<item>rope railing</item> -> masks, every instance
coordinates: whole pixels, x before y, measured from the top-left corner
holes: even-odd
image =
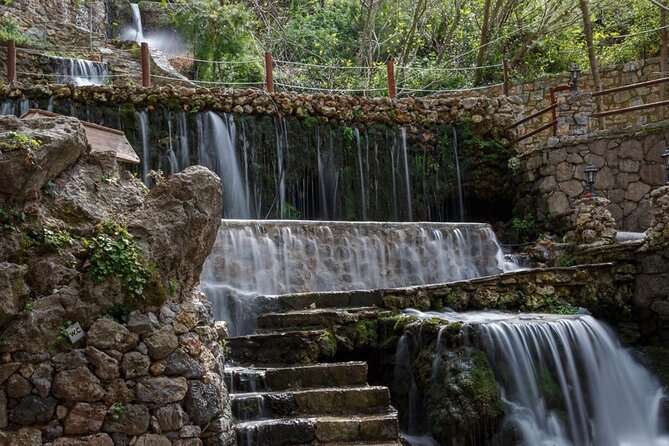
[[[395,66],[393,60],[368,66],[345,64],[324,64],[273,59],[270,53],[266,53],[264,64],[259,60],[204,60],[193,57],[179,56],[174,59],[197,64],[195,70],[206,70],[213,78],[203,80],[179,78],[174,76],[152,74],[148,44],[142,43],[140,54],[141,74],[108,74],[105,78],[141,78],[141,85],[148,88],[153,80],[187,82],[197,86],[244,88],[263,88],[272,93],[275,87],[281,91],[298,91],[369,96],[388,96],[392,98],[404,95],[426,95],[452,93],[493,88],[503,84],[508,88],[506,70],[502,73],[505,82],[473,87],[473,74],[480,70],[499,70],[504,64],[496,64],[474,67],[437,67],[406,65]],[[55,73],[42,73],[16,72],[16,52],[44,55],[44,51],[56,51],[53,47],[38,48],[22,46],[13,48],[8,44],[8,62],[12,62],[11,52],[14,58],[13,63],[8,63],[8,81],[13,83],[16,75],[28,77],[57,77]],[[235,67],[248,66],[252,67],[249,77],[263,78],[257,70],[265,65],[265,75],[263,80],[240,80],[238,73],[233,71]],[[98,49],[71,46],[58,48],[58,57],[69,52],[104,53]]]

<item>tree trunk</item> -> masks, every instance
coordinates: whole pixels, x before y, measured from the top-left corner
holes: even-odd
[[[589,0],[579,0],[580,7],[582,15],[587,48],[594,84],[595,91],[602,91],[602,85],[597,63],[593,38],[593,29],[589,9]],[[603,111],[603,101],[601,96],[598,96],[596,101],[597,103],[597,111]],[[600,129],[606,128],[604,118],[599,118]]]
[[[481,81],[483,73],[480,67],[482,68],[485,57],[485,52],[488,40],[488,36],[490,21],[490,14],[491,0],[485,0],[484,7],[484,13],[481,31],[481,35],[480,42],[477,54],[476,64],[475,79],[475,85],[478,85]]]

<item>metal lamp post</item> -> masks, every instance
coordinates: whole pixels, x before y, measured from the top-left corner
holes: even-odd
[[[662,156],[663,161],[667,179],[666,180],[666,184],[669,185],[669,147],[666,147],[665,150],[661,156]]]
[[[571,82],[572,92],[576,92],[578,89],[577,84],[579,79],[580,71],[581,71],[579,67],[575,65],[571,68],[570,75],[570,80]]]
[[[588,191],[591,196],[595,196],[594,188],[594,184],[596,179],[596,175],[599,169],[590,163],[584,170],[586,182],[588,185]]]

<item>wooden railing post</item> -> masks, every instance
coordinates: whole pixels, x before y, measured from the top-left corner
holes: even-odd
[[[150,59],[149,46],[147,42],[141,42],[141,58],[142,80],[142,87],[151,87]]]
[[[16,48],[15,41],[12,40],[7,42],[7,49],[8,53],[7,60],[7,79],[10,84],[14,82],[16,74]]]
[[[396,95],[395,74],[394,63],[393,59],[389,59],[386,64],[387,68],[388,94],[391,99],[395,99]]]
[[[265,53],[265,60],[266,90],[269,94],[274,92],[273,71],[273,60],[271,52],[267,51]]]
[[[509,94],[509,89],[508,66],[508,62],[505,58],[503,61],[503,94],[506,96],[510,95]]]

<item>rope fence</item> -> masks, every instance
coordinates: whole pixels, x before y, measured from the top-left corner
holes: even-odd
[[[265,53],[265,60],[246,60],[216,61],[180,56],[174,59],[194,64],[196,73],[206,70],[214,80],[198,80],[151,73],[151,58],[147,43],[142,43],[140,50],[141,73],[103,74],[103,79],[141,79],[141,86],[149,87],[152,81],[172,81],[205,87],[238,88],[261,88],[268,92],[286,91],[320,92],[330,94],[340,94],[395,98],[399,96],[453,93],[497,87],[503,85],[508,89],[508,79],[506,64],[494,64],[477,67],[451,67],[395,66],[393,60],[368,66],[342,65],[330,65],[274,59],[270,53]],[[105,52],[83,47],[60,47],[54,56],[47,52],[54,52],[55,48],[19,47],[13,42],[7,42],[7,79],[10,84],[18,77],[56,79],[64,74],[16,71],[16,54],[28,54],[58,58],[66,54],[78,55],[96,53],[103,59]],[[499,81],[491,85],[474,86],[475,73],[479,71],[485,71]],[[248,66],[247,75],[252,80],[240,80],[237,69]],[[97,73],[88,80],[94,80],[100,77]],[[75,77],[86,79],[85,75]],[[261,73],[264,67],[264,79]]]

